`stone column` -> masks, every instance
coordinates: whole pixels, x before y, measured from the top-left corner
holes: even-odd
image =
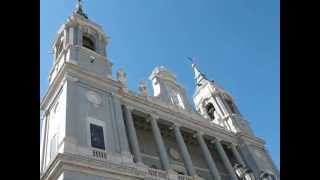
[[[124,112],[124,118],[126,122],[127,125],[128,135],[133,153],[134,157],[135,160],[137,164],[143,164],[142,159],[142,158],[138,141],[135,128],[134,125],[132,114],[131,111],[133,110],[127,108],[126,105],[122,105],[122,108]]]
[[[174,133],[175,133],[176,141],[177,141],[179,150],[182,155],[183,160],[186,168],[187,170],[188,175],[192,176],[196,176],[196,172],[193,165],[191,158],[185,143],[181,133],[180,130],[180,129],[177,125],[173,125]]]
[[[196,135],[197,139],[199,143],[203,154],[210,171],[214,179],[215,180],[221,180],[221,178],[218,170],[215,164],[211,155],[207,146],[203,137],[203,133],[199,133],[199,131]]]
[[[217,148],[217,150],[227,170],[231,178],[231,180],[238,180],[238,178],[237,178],[232,166],[223,148],[220,142],[220,140],[216,139],[218,140],[214,140],[216,141],[214,142]]]
[[[232,151],[237,161],[241,166],[242,164],[242,167],[246,167],[246,166],[237,149],[236,148],[236,147],[232,142],[231,147]]]
[[[113,103],[115,108],[114,110],[115,112],[116,124],[118,132],[120,144],[120,150],[123,157],[128,158],[124,160],[126,161],[129,162],[132,162],[132,155],[131,155],[128,141],[127,136],[128,138],[127,133],[125,128],[124,119],[121,108],[121,104],[119,99],[120,98],[115,95],[116,96],[112,96]]]
[[[159,118],[151,115],[150,118],[152,129],[153,134],[155,139],[155,141],[157,145],[160,158],[163,170],[167,170],[166,171],[170,169],[170,165],[168,156],[165,145],[162,138],[160,130],[158,126],[157,120],[155,120]]]

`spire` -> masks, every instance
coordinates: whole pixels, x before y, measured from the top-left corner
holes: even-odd
[[[82,4],[82,0],[77,0],[77,4],[75,12],[76,13],[86,18],[87,20],[88,18],[88,17],[83,11]]]
[[[201,84],[202,86],[201,81],[204,79],[208,80],[203,73],[201,73],[197,67],[198,66],[194,63],[194,59],[196,58],[192,58],[188,57],[188,58],[192,63],[192,67],[194,71],[194,75],[195,75],[194,79],[196,79],[196,82],[197,86],[201,86]]]

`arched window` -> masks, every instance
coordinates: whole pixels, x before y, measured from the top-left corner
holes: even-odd
[[[213,120],[215,119],[214,113],[215,111],[215,109],[212,103],[208,103],[205,108],[206,108],[206,111],[210,119]]]
[[[94,43],[92,39],[86,36],[83,36],[83,40],[82,44],[83,42],[83,47],[85,47],[94,51],[95,49]]]

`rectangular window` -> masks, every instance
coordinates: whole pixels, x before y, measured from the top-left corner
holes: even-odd
[[[91,141],[91,145],[92,147],[101,149],[105,150],[104,136],[103,131],[103,127],[99,126],[95,124],[91,124],[90,122],[90,129]]]

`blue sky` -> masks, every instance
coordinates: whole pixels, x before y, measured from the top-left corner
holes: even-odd
[[[152,90],[148,77],[155,66],[163,65],[176,74],[178,82],[185,86],[191,103],[191,97],[195,88],[191,63],[185,57],[192,56],[196,57],[196,62],[201,71],[209,78],[214,80],[221,85],[235,97],[237,106],[243,115],[250,123],[256,135],[264,139],[267,147],[276,165],[280,168],[280,103],[280,27],[279,0],[262,1],[252,0],[122,0],[84,0],[84,9],[89,18],[101,25],[111,40],[107,48],[108,55],[113,63],[113,75],[120,68],[124,69],[128,76],[129,89],[137,92],[139,80],[146,80],[151,94]],[[44,95],[48,85],[48,74],[53,62],[52,55],[48,53],[57,31],[74,9],[76,0],[41,0],[40,19],[40,56],[41,60],[40,95]]]

